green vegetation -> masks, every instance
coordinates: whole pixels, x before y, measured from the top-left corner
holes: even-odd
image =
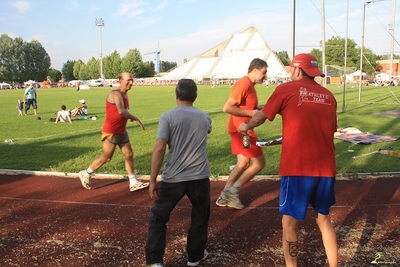
[[[38,113],[42,120],[37,120],[32,109],[28,111],[28,116],[19,116],[15,107],[18,98],[22,98],[24,90],[0,90],[1,115],[0,130],[0,169],[8,169],[65,172],[76,172],[87,167],[101,152],[100,134],[104,116],[104,101],[111,88],[94,88],[78,92],[73,88],[59,88],[57,89],[38,89]],[[335,93],[338,103],[339,126],[344,127],[353,126],[363,131],[396,136],[400,136],[399,118],[378,116],[377,113],[400,109],[400,105],[394,95],[400,99],[400,87],[363,87],[362,96],[362,103],[358,103],[358,86],[348,86],[346,94],[346,111],[342,112],[343,87],[332,85],[328,87]],[[151,154],[156,139],[158,118],[164,112],[176,106],[173,86],[145,87],[135,87],[129,92],[131,112],[139,117],[146,126],[146,131],[141,131],[137,124],[129,122],[128,129],[135,154],[136,170],[138,174],[149,174]],[[212,89],[211,86],[199,85],[199,97],[195,103],[196,107],[209,113],[213,121],[213,132],[209,135],[208,149],[213,177],[229,174],[229,166],[235,164],[236,160],[230,152],[230,141],[225,129],[228,116],[220,111],[230,91],[230,86],[226,85]],[[338,174],[374,172],[399,172],[399,159],[388,155],[376,154],[356,159],[350,157],[380,149],[386,149],[390,146],[396,151],[400,151],[400,141],[370,145],[357,145],[339,140],[336,140]],[[69,110],[74,108],[82,98],[86,100],[91,116],[97,115],[98,120],[73,120],[73,124],[65,123],[54,124],[48,120],[54,118],[61,105],[65,104]],[[263,147],[268,164],[261,174],[266,175],[277,175],[281,146]],[[260,139],[270,140],[281,136],[281,120],[279,115],[274,122],[267,122],[256,129]],[[123,155],[118,151],[111,162],[103,166],[97,173],[125,174]],[[260,105],[264,104],[276,86],[271,85],[267,88],[257,84]],[[4,142],[5,139],[15,139],[15,145],[11,146]],[[347,151],[354,150],[353,154]]]

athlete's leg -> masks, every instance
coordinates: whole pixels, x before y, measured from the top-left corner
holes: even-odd
[[[125,167],[128,174],[134,174],[134,168],[133,151],[130,142],[126,142],[128,143],[121,144],[120,147],[122,153],[123,153],[125,160]]]
[[[102,152],[101,156],[94,160],[90,166],[91,170],[95,171],[96,170],[106,163],[110,161],[111,161],[113,155],[116,147],[116,145],[112,143],[107,139],[106,138],[103,142]]]
[[[237,185],[240,187],[244,185],[252,179],[256,175],[265,167],[265,160],[264,155],[260,156],[261,157],[250,159],[252,160],[252,164],[245,169],[241,174],[237,180]],[[247,159],[246,157],[242,155],[238,155],[238,162]]]
[[[282,244],[286,267],[297,267],[297,258],[299,250],[298,236],[297,233],[298,221],[293,217],[286,215],[282,215]]]
[[[321,232],[323,242],[327,256],[329,264],[330,267],[337,267],[338,265],[338,250],[337,239],[336,234],[329,215],[325,215],[318,213],[318,216],[316,220],[318,226]]]

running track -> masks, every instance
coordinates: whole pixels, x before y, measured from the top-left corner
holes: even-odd
[[[146,189],[129,193],[127,179],[92,179],[93,190],[82,189],[79,179],[70,177],[23,175],[0,175],[0,267],[17,266],[145,266],[144,248],[151,202]],[[374,261],[381,266],[400,266],[400,177],[381,177],[361,179],[338,179],[336,188],[337,196],[337,203],[332,209],[332,215],[338,236],[340,266],[378,266],[370,263]],[[239,267],[262,266],[284,266],[281,247],[281,238],[280,217],[278,210],[279,179],[261,179],[251,182],[241,189],[241,200],[247,207],[243,210],[237,210],[215,206],[215,201],[224,185],[225,181],[212,181],[211,188],[212,203],[208,247],[210,257],[198,266],[231,266]],[[177,206],[168,225],[168,237],[164,263],[168,267],[186,266],[185,238],[189,222],[190,204],[185,197]],[[321,240],[315,224],[313,213],[310,209],[306,220],[300,224],[300,241],[302,245],[299,261],[300,265],[308,267],[327,266]]]

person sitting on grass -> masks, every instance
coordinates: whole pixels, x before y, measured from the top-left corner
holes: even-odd
[[[58,111],[57,116],[55,120],[55,123],[59,122],[57,121],[63,122],[67,122],[72,123],[71,119],[70,112],[69,110],[66,110],[66,106],[64,105],[62,105],[60,111]]]
[[[81,105],[76,107],[76,108],[71,111],[71,117],[75,117],[79,115],[82,116],[87,116],[88,114],[88,108],[86,104],[84,99],[82,99],[78,101],[82,104]]]

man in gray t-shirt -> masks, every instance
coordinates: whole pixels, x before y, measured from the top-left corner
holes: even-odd
[[[166,225],[175,206],[186,194],[192,203],[191,223],[187,238],[188,266],[196,266],[207,257],[208,253],[205,249],[207,241],[210,210],[210,168],[207,153],[207,135],[212,131],[211,119],[208,114],[192,106],[197,96],[197,87],[192,79],[181,79],[176,86],[176,97],[177,107],[162,114],[159,121],[159,128],[156,143],[152,155],[149,191],[150,197],[154,199],[151,209],[151,215],[149,221],[149,227],[146,245],[146,265],[151,266],[162,266],[166,240]],[[168,146],[168,151],[165,165],[161,177],[161,181],[157,187],[156,181]]]

